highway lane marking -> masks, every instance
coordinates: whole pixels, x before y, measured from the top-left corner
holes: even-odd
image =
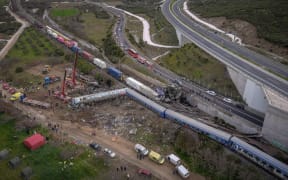
[[[281,89],[280,89],[273,84],[264,80],[264,79],[258,76],[256,76],[259,79],[263,81],[261,82],[255,78],[255,75],[247,71],[240,66],[232,62],[227,63],[229,62],[222,60],[228,58],[224,57],[214,50],[210,48],[206,45],[205,44],[201,45],[198,44],[200,43],[196,41],[198,40],[192,40],[191,37],[187,36],[190,40],[194,41],[194,43],[206,50],[211,55],[218,59],[224,63],[226,63],[233,69],[236,67],[243,72],[249,75],[248,78],[253,78],[257,83],[262,85],[266,87],[267,85],[264,84],[263,82],[266,82],[268,84],[284,94],[287,93]],[[245,63],[251,67],[253,67],[256,69],[269,76],[269,75],[272,76],[285,84],[287,84],[287,82],[275,75],[262,69],[248,61],[238,56],[227,50],[210,40],[200,34],[192,29],[181,21],[180,19],[176,17],[171,9],[170,3],[169,5],[169,10],[171,14],[174,18],[178,20],[177,22],[181,24],[189,30],[193,32],[201,38],[209,42],[213,45],[217,47],[223,51],[237,59],[243,60],[241,61],[244,63]],[[175,5],[175,3],[171,5],[174,7]],[[188,32],[183,32],[181,33],[185,34]],[[213,54],[210,52],[214,52],[214,54]],[[234,64],[234,68],[233,66]]]

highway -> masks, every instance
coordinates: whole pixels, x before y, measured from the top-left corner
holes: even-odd
[[[286,67],[280,65],[275,63],[271,60],[263,56],[238,45],[229,41],[217,34],[208,30],[185,15],[181,10],[184,0],[178,0],[170,7],[171,0],[166,0],[162,6],[162,13],[173,26],[184,34],[184,36],[193,42],[198,46],[211,55],[221,61],[225,64],[235,69],[239,70],[250,77],[262,84],[273,89],[286,96],[288,96],[288,82],[281,78],[273,74],[268,72],[263,69],[268,69],[288,79],[288,71]],[[263,68],[261,68],[254,64],[258,64]]]
[[[170,71],[162,67],[155,63],[154,62],[154,66],[153,71],[157,74],[170,81],[171,82],[175,82],[175,80],[181,81],[183,89],[187,91],[187,92],[191,92],[195,93],[204,99],[212,102],[226,110],[230,111],[230,112],[238,115],[256,124],[257,125],[262,126],[263,124],[264,119],[263,118],[239,108],[238,108],[232,104],[229,104],[222,101],[224,97],[220,95],[212,96],[208,95],[205,91],[208,90],[191,81],[185,81],[181,79],[183,78]],[[114,30],[115,31],[115,35],[118,43],[125,52],[125,48],[126,49],[131,47],[129,42],[126,38],[124,28],[125,30],[125,20],[123,12],[112,8],[107,8],[109,11],[118,16],[119,16],[119,20],[117,23],[117,25]],[[20,13],[26,19],[30,22],[35,22],[39,24],[41,24],[41,22],[39,22],[33,17],[27,13],[25,11],[20,5],[18,0],[14,0],[14,4],[12,0],[13,6],[17,5],[18,12],[16,13]],[[57,29],[60,30],[62,29]]]
[[[205,100],[215,104],[217,106],[219,106],[225,110],[230,112],[250,121],[251,122],[259,126],[262,126],[264,121],[263,117],[258,116],[243,109],[240,109],[233,104],[228,103],[223,101],[224,96],[219,95],[213,96],[209,95],[204,91],[208,90],[195,83],[191,81],[185,80],[180,76],[168,70],[161,66],[156,63],[154,63],[154,67],[153,69],[154,73],[158,74],[159,75],[163,78],[173,83],[174,83],[176,79],[178,82],[181,82],[181,87],[188,93],[192,93],[197,95]],[[125,28],[125,22],[124,13],[121,11],[115,9],[109,8],[106,9],[108,10],[119,17],[119,19],[114,30],[114,34],[116,38],[118,44],[120,44],[121,48],[124,50],[129,48],[133,48],[130,44],[126,38],[124,30]]]

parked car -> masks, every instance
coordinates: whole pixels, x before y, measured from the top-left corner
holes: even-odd
[[[149,153],[148,157],[153,161],[159,164],[163,164],[165,160],[165,158],[160,155],[160,154],[156,152],[151,150]]]
[[[174,154],[171,154],[167,156],[168,161],[174,165],[176,165],[176,166],[181,164],[181,161],[179,157]]]
[[[109,157],[114,158],[116,155],[116,153],[111,150],[107,148],[105,148],[103,152],[109,156]]]
[[[151,176],[152,174],[149,170],[145,169],[142,169],[142,168],[138,170],[138,174],[141,174],[147,176]]]
[[[12,87],[10,87],[8,91],[10,94],[15,94],[16,93],[16,89]]]
[[[178,165],[180,166],[176,166],[176,169],[179,175],[183,178],[188,178],[190,174],[188,170],[189,169],[187,169],[182,165]]]
[[[95,143],[92,143],[88,145],[90,146],[90,147],[95,150],[100,151],[101,150],[101,146],[99,144]]]
[[[228,98],[223,98],[223,102],[224,101],[228,103],[232,103],[232,99]]]
[[[143,145],[139,144],[135,144],[135,148],[134,146],[136,152],[140,153],[145,156],[148,155],[149,152]]]
[[[210,95],[215,96],[216,94],[214,91],[208,90],[205,92]]]

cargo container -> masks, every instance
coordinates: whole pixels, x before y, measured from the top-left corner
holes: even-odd
[[[98,58],[94,58],[93,60],[93,64],[94,64],[99,67],[99,68],[104,69],[107,67],[105,62]]]
[[[92,60],[93,57],[94,56],[86,51],[83,50],[78,53],[84,58],[88,60]]]
[[[56,39],[58,37],[57,33],[52,32],[52,37]]]
[[[78,43],[74,41],[72,41],[66,40],[65,42],[65,46],[69,47],[67,48],[72,48],[73,46],[77,46]]]
[[[74,53],[80,52],[82,50],[77,46],[72,46],[71,49]]]
[[[60,36],[57,38],[57,41],[64,44],[65,42],[64,38]]]
[[[159,164],[163,164],[165,160],[165,158],[163,158],[160,154],[156,152],[151,150],[149,153],[149,155],[148,155],[151,160]]]
[[[107,70],[107,73],[113,77],[119,80],[122,80],[122,77],[123,73],[117,69],[113,67],[109,67]]]

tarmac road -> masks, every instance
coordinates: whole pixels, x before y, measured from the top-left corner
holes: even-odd
[[[162,12],[167,19],[171,24],[182,32],[186,37],[192,41],[198,46],[204,50],[208,53],[221,61],[227,65],[239,70],[245,74],[251,77],[262,84],[275,90],[288,97],[288,82],[285,80],[273,74],[266,71],[252,63],[251,62],[258,64],[262,67],[269,70],[279,74],[284,77],[288,78],[288,72],[287,68],[282,65],[277,64],[269,60],[265,57],[261,55],[244,48],[230,42],[222,38],[218,35],[207,30],[197,23],[194,22],[188,17],[183,14],[180,8],[183,4],[183,0],[176,1],[172,6],[170,10],[170,4],[171,0],[164,1],[162,8]],[[238,53],[230,52],[232,49]],[[249,59],[250,63],[249,61],[244,59]]]
[[[193,91],[193,92],[197,92],[202,98],[208,99],[212,102],[215,103],[224,109],[229,111],[232,113],[236,114],[241,117],[248,120],[261,127],[263,124],[264,118],[256,115],[247,111],[238,108],[234,105],[223,102],[223,100],[224,96],[218,95],[212,97],[212,96],[207,95],[205,91],[208,90],[202,87],[201,87],[195,83],[189,81],[185,81],[179,76],[155,63],[154,62],[154,66],[153,70],[154,72],[172,83],[176,80],[183,82],[181,86],[188,92]],[[125,50],[126,49],[131,48],[131,47],[128,41],[125,36],[125,33],[123,32],[125,25],[125,20],[123,12],[120,11],[115,9],[109,8],[110,11],[119,16],[119,20],[116,25],[115,30],[115,35],[118,42],[121,46],[121,48]]]

